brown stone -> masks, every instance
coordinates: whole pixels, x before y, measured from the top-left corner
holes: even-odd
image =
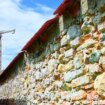
[[[87,96],[87,100],[91,105],[93,101],[94,100],[98,100],[99,97],[96,91],[92,91],[88,93]]]

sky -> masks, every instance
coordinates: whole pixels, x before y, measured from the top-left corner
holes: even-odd
[[[15,34],[7,33],[9,34],[3,34],[2,39],[2,70],[4,70],[10,63],[14,58],[21,50],[23,47],[33,36],[43,24],[45,22],[50,19],[54,17],[53,13],[57,7],[61,4],[63,0],[0,0],[0,31],[7,30],[15,29],[16,30]]]

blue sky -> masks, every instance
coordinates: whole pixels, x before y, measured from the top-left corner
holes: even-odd
[[[5,69],[8,65],[13,59],[20,51],[27,42],[34,34],[34,33],[38,31],[38,29],[42,26],[44,22],[53,17],[54,17],[53,13],[57,7],[61,4],[63,0],[1,0],[0,3],[0,31],[3,30],[8,30],[16,28],[16,33],[13,35],[10,33],[3,35],[2,40],[2,69]]]
[[[26,6],[30,7],[35,8],[36,4],[41,4],[52,8],[55,9],[60,5],[63,0],[22,0],[21,3]]]

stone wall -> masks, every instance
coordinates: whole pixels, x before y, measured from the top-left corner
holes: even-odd
[[[87,0],[86,4],[81,3],[81,8],[86,10],[79,12],[76,18],[69,17],[71,18],[65,17],[66,13],[60,17],[60,21],[59,21],[61,26],[59,28],[59,23],[54,24],[51,28],[47,34],[50,34],[47,42],[43,43],[37,40],[34,44],[36,46],[35,51],[27,55],[27,54],[24,55],[24,59],[26,62],[26,66],[21,68],[21,70],[18,69],[18,73],[13,76],[0,87],[0,92],[1,98],[11,98],[25,100],[27,101],[27,105],[105,105],[105,49],[105,0],[96,0],[90,3],[90,0]],[[80,0],[83,1],[85,0]],[[59,31],[60,28],[60,33]]]

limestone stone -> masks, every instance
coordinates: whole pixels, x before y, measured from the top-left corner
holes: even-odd
[[[105,69],[105,56],[101,56],[103,57],[100,57],[99,63],[100,63],[104,71]]]
[[[67,64],[72,58],[73,60],[73,56],[69,57],[64,57],[61,62],[64,64]]]
[[[44,80],[44,85],[47,86],[52,82],[50,79],[51,78],[48,78]]]
[[[105,48],[104,46],[101,50],[101,54],[103,54],[104,56],[105,52]]]
[[[58,58],[59,62],[62,63],[64,58],[64,54],[60,54]]]
[[[89,39],[85,41],[82,45],[77,48],[77,51],[82,50],[94,45],[96,42],[96,41],[92,39]]]
[[[47,67],[41,69],[41,74],[43,78],[47,76],[49,74],[48,69]]]
[[[73,80],[72,81],[71,83],[72,87],[77,87],[78,86],[85,85],[92,82],[91,80],[92,80],[90,76],[86,75],[79,77]]]
[[[100,36],[100,44],[103,46],[105,46],[105,33],[101,33]]]
[[[63,105],[71,105],[71,102],[64,101],[62,104]]]
[[[60,88],[64,91],[70,91],[71,89],[71,85],[68,83],[63,83],[61,87]]]
[[[92,51],[92,52],[89,59],[90,63],[94,63],[99,61],[101,53],[99,50],[96,50]]]
[[[80,26],[78,25],[73,25],[69,27],[67,34],[67,38],[70,39],[74,39],[76,37],[81,35],[81,33]]]
[[[21,78],[20,80],[23,84],[25,82],[25,78]]]
[[[93,88],[94,86],[94,84],[92,83],[89,84],[81,86],[81,88],[86,90],[89,89]]]
[[[63,91],[59,94],[61,94],[61,98],[62,100],[66,100],[67,96],[69,93],[67,91]]]
[[[55,95],[54,92],[45,92],[44,94],[44,98],[48,100],[52,100],[53,99]]]
[[[48,66],[48,70],[51,72],[57,68],[59,62],[57,62],[59,61],[55,59],[51,59],[50,61],[49,59]]]
[[[105,73],[101,74],[100,75],[96,77],[94,84],[94,88],[98,94],[104,97],[105,97],[105,82],[104,84],[105,78]]]
[[[62,73],[63,72],[65,71],[65,65],[63,64],[59,64],[58,67],[58,72]]]
[[[86,98],[87,95],[85,91],[81,90],[78,91],[71,94],[71,100],[80,100]]]
[[[86,14],[86,13],[88,10],[89,9],[88,4],[88,0],[81,0],[81,9],[82,7],[81,11],[82,9],[82,14]]]
[[[57,51],[60,47],[60,43],[56,43],[55,45],[54,43],[54,51]]]
[[[73,47],[73,48],[78,46],[80,42],[79,41],[79,37],[77,37],[73,40],[70,40],[70,46]]]
[[[67,29],[64,29],[61,33],[61,35],[66,35],[67,31]]]
[[[36,71],[35,76],[36,80],[40,80],[42,76],[40,71]]]
[[[82,67],[83,63],[83,54],[81,53],[76,55],[75,55],[73,64],[74,64],[75,69],[78,69]]]
[[[43,63],[44,62],[39,62],[35,64],[35,68],[38,69],[42,67]]]
[[[41,83],[37,83],[39,84],[36,84],[35,91],[38,92],[44,92],[44,88],[42,84]]]
[[[68,44],[68,40],[66,35],[62,37],[64,38],[61,39],[61,46],[67,45]]]
[[[61,55],[62,53],[63,55],[66,50],[66,47],[61,47],[59,51],[60,51]]]
[[[81,69],[78,70],[70,71],[64,74],[64,81],[69,82],[75,78],[83,74],[83,70]]]
[[[61,88],[63,85],[63,81],[55,81],[54,84],[56,86],[59,88]]]
[[[74,65],[73,64],[73,60],[70,60],[66,65],[65,63],[65,68],[64,66],[65,71],[69,71],[73,69]]]
[[[52,57],[56,59],[59,57],[59,53],[56,51],[55,53],[51,54]]]
[[[88,50],[83,50],[83,59],[84,63],[88,64],[89,62],[89,57],[90,51]]]
[[[87,72],[88,70],[90,74],[98,73],[102,72],[102,70],[100,66],[98,65],[100,64],[95,63],[93,64],[86,65],[87,70],[88,68]]]
[[[72,49],[70,49],[65,52],[64,53],[65,57],[68,57],[73,56],[74,52],[74,50]]]
[[[104,31],[105,33],[105,22],[102,23],[98,25],[98,30],[99,32],[103,32]]]

